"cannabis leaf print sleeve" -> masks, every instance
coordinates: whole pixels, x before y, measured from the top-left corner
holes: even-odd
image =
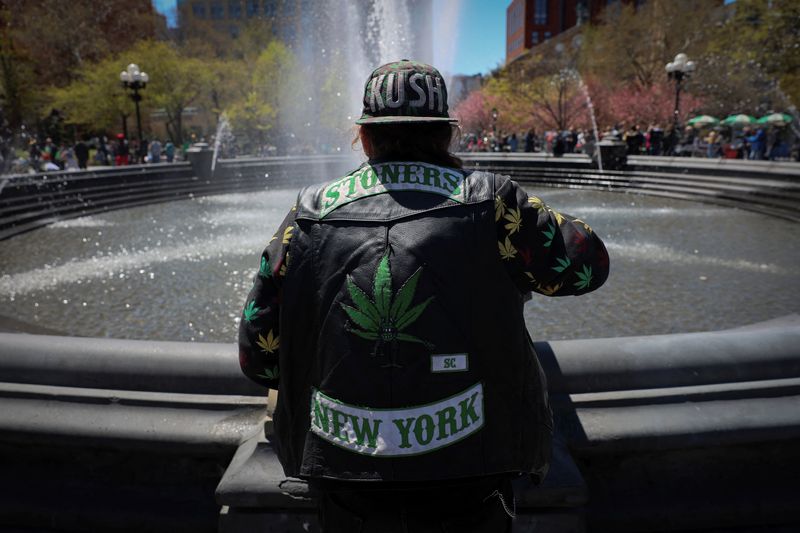
[[[294,229],[296,207],[293,207],[261,255],[259,268],[254,278],[254,284],[244,303],[239,329],[239,361],[242,370],[247,377],[268,388],[277,389],[280,375],[279,356],[280,339],[279,322],[282,280],[286,274],[290,258],[289,247]]]
[[[495,201],[495,220],[500,259],[516,284],[522,291],[532,291],[549,296],[580,295],[597,289],[605,282],[609,271],[609,261],[605,246],[589,225],[578,219],[558,212],[544,204],[538,197],[530,196],[511,179],[498,177]]]

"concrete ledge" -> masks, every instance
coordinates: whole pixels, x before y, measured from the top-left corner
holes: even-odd
[[[266,414],[265,401],[242,399],[235,403],[217,404],[207,397],[203,403],[181,403],[175,398],[165,401],[128,401],[104,394],[75,396],[53,390],[38,394],[13,392],[6,387],[0,394],[3,408],[0,412],[0,442],[14,442],[28,445],[58,442],[60,446],[97,446],[111,450],[133,450],[172,454],[188,453],[194,456],[227,456],[263,425]]]
[[[734,329],[725,331],[601,339],[542,342],[535,342],[534,346],[548,377],[548,386],[551,394],[646,389],[800,377],[800,315],[783,318],[781,323],[748,330]]]
[[[238,352],[235,345],[215,343],[192,343],[47,336],[0,333],[0,376],[7,382],[75,387],[179,393],[233,395],[265,395],[266,390],[243,378],[238,362]]]
[[[516,485],[521,517],[514,526],[520,531],[536,522],[546,531],[598,531],[683,530],[740,525],[792,524],[800,494],[795,482],[800,455],[800,317],[796,316],[721,332],[535,343],[549,377],[558,438],[550,474],[542,487],[531,487],[523,477]],[[76,503],[65,509],[57,492],[38,501],[36,487],[53,492],[58,484],[77,479],[83,494],[114,493],[125,502],[103,504],[145,530],[163,530],[158,524],[176,524],[166,505],[159,508],[164,520],[145,509],[124,508],[131,500],[152,503],[152,497],[135,492],[154,490],[174,503],[177,492],[154,488],[153,482],[167,463],[190,458],[203,474],[205,521],[193,522],[195,530],[208,530],[208,506],[223,505],[218,526],[220,531],[238,531],[257,526],[276,531],[314,531],[312,496],[302,482],[286,479],[264,434],[266,407],[264,392],[241,376],[233,345],[175,343],[0,334],[0,465],[25,490],[0,498],[0,525],[42,525],[6,509],[21,509],[71,530],[83,519],[86,530],[107,530],[115,512],[74,511]],[[168,475],[194,483],[188,463]],[[124,476],[132,485],[129,494],[113,489]],[[113,455],[105,477],[92,474]],[[215,484],[217,504],[209,498]]]

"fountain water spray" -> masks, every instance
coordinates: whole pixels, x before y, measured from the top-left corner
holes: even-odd
[[[452,42],[460,5],[455,2],[447,7],[442,28],[433,29],[433,5],[430,1],[402,0],[320,0],[312,3],[309,9],[303,11],[297,23],[303,39],[290,37],[288,44],[294,55],[293,67],[281,73],[281,82],[277,86],[277,122],[268,137],[280,155],[300,155],[310,153],[351,155],[353,165],[360,164],[363,154],[350,151],[354,122],[360,115],[365,81],[373,69],[379,65],[405,58],[433,63],[433,35]],[[223,114],[219,120],[213,147],[212,173],[219,157],[225,157],[226,135],[231,136],[230,119]],[[450,67],[453,54],[449,54],[445,68]]]
[[[215,171],[217,161],[220,150],[220,147],[230,142],[234,139],[229,121],[224,111],[219,118],[215,136],[212,160],[211,168],[212,176]]]
[[[602,158],[602,154],[598,152],[600,149],[599,145],[600,139],[593,104],[589,93],[588,88],[584,82],[582,77],[576,69],[575,73],[579,82],[579,86],[585,98],[587,107],[589,111],[595,140],[594,146],[594,150],[597,151],[597,160],[600,173],[603,173]]]

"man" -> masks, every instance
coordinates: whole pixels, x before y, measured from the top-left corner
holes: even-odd
[[[87,169],[87,167],[89,156],[89,147],[84,137],[74,146],[74,153],[77,160],[78,165],[79,169],[83,170]]]
[[[161,154],[162,148],[160,141],[156,138],[152,142],[149,149],[150,153],[150,162],[154,164],[160,163]]]
[[[121,166],[128,165],[129,161],[130,151],[128,142],[124,134],[120,133],[117,136],[117,144],[115,148],[115,166]]]
[[[514,507],[510,479],[524,473],[541,480],[548,466],[552,425],[544,378],[526,330],[522,312],[524,296],[531,291],[552,296],[582,294],[600,287],[609,272],[605,247],[585,223],[552,210],[507,177],[462,170],[460,160],[448,152],[455,121],[448,116],[447,93],[442,76],[432,66],[405,60],[378,67],[366,82],[359,136],[369,161],[348,175],[303,191],[261,257],[261,267],[245,303],[239,334],[240,362],[246,376],[280,393],[274,417],[275,447],[287,476],[302,476],[321,491],[320,518],[324,531],[508,531]]]

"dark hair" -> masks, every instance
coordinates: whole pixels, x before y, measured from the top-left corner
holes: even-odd
[[[431,122],[433,123],[391,124],[365,124],[360,126],[362,135],[367,138],[367,145],[364,150],[371,161],[399,160],[418,161],[426,162],[442,166],[461,169],[463,165],[461,159],[452,154],[449,150],[454,134],[458,128],[446,122]]]

